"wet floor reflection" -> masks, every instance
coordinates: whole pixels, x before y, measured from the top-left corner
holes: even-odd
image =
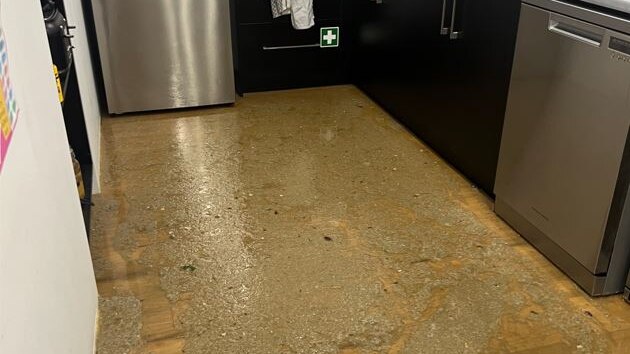
[[[101,300],[101,330],[97,344],[99,353],[375,353],[556,351],[614,352],[630,342],[630,310],[617,298],[592,301],[492,214],[487,199],[355,88],[341,87],[256,94],[240,100],[235,107],[183,111],[106,119],[103,129],[103,194],[96,198],[91,246]]]

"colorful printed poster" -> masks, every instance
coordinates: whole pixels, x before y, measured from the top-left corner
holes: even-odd
[[[15,130],[17,121],[19,116],[19,112],[14,95],[9,73],[9,67],[7,45],[2,28],[0,26],[0,84],[1,88],[0,93],[0,173],[1,173],[13,134]]]

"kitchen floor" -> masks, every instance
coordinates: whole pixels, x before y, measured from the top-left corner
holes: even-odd
[[[618,295],[592,300],[492,213],[491,201],[353,86],[249,94],[230,107],[117,117],[103,121],[103,193],[95,198],[91,247],[100,296],[100,324],[97,353],[476,353],[627,353],[630,346],[630,307]]]

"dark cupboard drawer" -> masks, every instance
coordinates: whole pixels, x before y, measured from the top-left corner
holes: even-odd
[[[339,84],[346,82],[345,55],[343,36],[343,27],[340,33],[340,46],[336,48],[319,48],[319,27],[339,26],[339,21],[320,21],[316,26],[308,30],[296,31],[288,24],[239,25],[239,59],[237,74],[240,90],[244,92],[260,91]],[[303,46],[312,45],[305,48],[282,48],[292,46]]]
[[[289,16],[283,16],[274,20],[272,16],[270,0],[236,0],[236,16],[238,24],[255,24],[277,22],[290,22]],[[328,20],[332,19],[337,20],[341,18],[341,0],[314,0],[314,6],[315,21],[322,20]]]

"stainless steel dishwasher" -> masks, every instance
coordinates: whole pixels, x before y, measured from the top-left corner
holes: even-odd
[[[502,139],[495,191],[496,197],[495,212],[592,296],[623,292],[630,259],[630,206],[628,190],[630,179],[630,148],[627,142],[630,121],[630,15],[585,4],[579,6],[554,0],[528,0],[523,2],[506,116]]]

